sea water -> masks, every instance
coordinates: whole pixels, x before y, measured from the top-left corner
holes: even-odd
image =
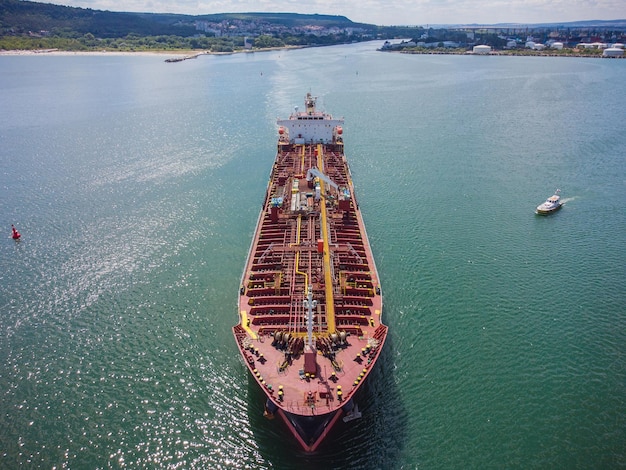
[[[624,126],[626,61],[608,59],[397,54],[378,52],[376,43],[198,58],[169,64],[163,56],[0,56],[0,228],[0,362],[0,468],[367,468],[614,468],[626,465],[626,178]],[[384,352],[357,400],[364,417],[338,426],[315,455],[303,454],[280,423],[262,418],[263,397],[241,363],[230,328],[238,321],[236,304],[241,274],[275,153],[276,117],[286,118],[308,92],[319,97],[318,106],[344,120],[346,150],[383,286],[385,323],[391,328]],[[533,210],[559,187],[566,204],[558,213],[541,218]],[[23,234],[20,243],[10,239],[11,223]]]

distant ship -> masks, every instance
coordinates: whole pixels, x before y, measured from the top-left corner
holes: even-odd
[[[239,323],[232,329],[245,364],[266,396],[265,413],[266,418],[280,417],[305,452],[314,452],[343,415],[345,423],[361,416],[352,397],[368,378],[382,350],[389,329],[382,322],[382,297],[380,281],[355,193],[344,149],[342,121],[316,109],[317,98],[307,93],[303,111],[294,110],[288,119],[279,119],[277,153],[241,281],[239,296]]]

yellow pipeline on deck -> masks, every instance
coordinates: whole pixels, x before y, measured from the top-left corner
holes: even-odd
[[[326,317],[328,332],[333,334],[336,330],[334,305],[333,282],[330,261],[330,254],[328,238],[328,232],[326,206],[325,201],[322,201],[321,208],[321,221],[323,240],[323,264],[325,284],[325,293]],[[324,171],[323,160],[323,150],[322,145],[318,144],[317,152],[318,156],[318,167],[322,172]],[[324,182],[320,177],[320,186],[321,194],[325,195],[325,187]]]

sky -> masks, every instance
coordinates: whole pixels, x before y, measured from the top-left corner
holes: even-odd
[[[41,2],[99,10],[126,12],[175,13],[194,15],[245,12],[269,12],[342,15],[355,22],[379,25],[417,25],[421,26],[442,24],[553,23],[587,20],[610,20],[626,18],[626,0],[620,0],[174,0],[36,0]]]

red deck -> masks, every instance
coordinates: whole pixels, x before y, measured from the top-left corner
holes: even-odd
[[[292,115],[289,129],[281,128],[276,159],[242,280],[239,301],[240,323],[234,327],[234,334],[247,366],[268,397],[268,408],[283,418],[305,450],[313,451],[341,415],[343,408],[366,378],[377,359],[387,334],[387,327],[381,323],[382,303],[380,283],[361,216],[343,149],[342,130],[330,115],[315,112],[314,101],[306,112]],[[332,139],[308,140],[300,134],[290,140],[288,134],[299,130],[301,124],[312,124],[318,132],[323,123],[333,124]],[[303,430],[298,427],[298,418],[319,417],[319,429]]]

